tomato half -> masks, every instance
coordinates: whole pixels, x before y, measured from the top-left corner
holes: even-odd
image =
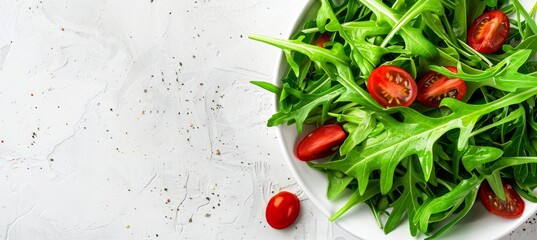
[[[466,93],[467,88],[465,83],[463,80],[456,78],[449,78],[436,72],[431,71],[425,75],[418,83],[418,92],[417,99],[422,103],[428,106],[433,107],[438,107],[440,102],[443,98],[448,97],[454,98],[458,100],[462,99]],[[448,66],[447,69],[454,73],[458,72],[456,67]]]
[[[325,47],[324,45],[325,43],[330,41],[330,35],[328,33],[324,33],[315,41],[315,45],[323,48]]]
[[[273,196],[269,201],[266,208],[266,220],[270,226],[276,229],[283,229],[293,224],[296,220],[300,211],[300,202],[296,195],[290,192],[282,191]]]
[[[315,130],[310,133],[300,141],[296,148],[296,157],[300,160],[305,161],[309,161],[319,159],[330,155],[336,152],[339,147],[346,139],[347,135],[341,126],[336,124],[332,124],[328,125],[325,125]]]
[[[378,102],[385,107],[402,106],[410,106],[416,98],[417,92],[417,87],[415,81],[411,75],[402,68],[394,66],[383,65],[373,70],[368,79],[367,88],[372,97]]]
[[[499,50],[505,42],[508,36],[510,27],[509,20],[505,13],[499,10],[486,12],[476,19],[471,26],[468,32],[468,44],[474,49],[482,53],[493,53]]]
[[[496,196],[487,181],[484,181],[481,186],[479,190],[479,197],[481,201],[487,210],[492,213],[499,216],[506,218],[516,218],[521,216],[523,212],[525,206],[524,202],[520,196],[513,188],[509,183],[503,182],[503,187],[507,197],[506,201],[501,200],[500,198]]]

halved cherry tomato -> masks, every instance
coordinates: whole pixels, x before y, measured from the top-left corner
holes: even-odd
[[[486,12],[476,19],[471,26],[468,32],[468,42],[470,46],[479,52],[484,53],[493,53],[499,50],[505,42],[508,36],[510,27],[509,20],[505,13],[499,10]]]
[[[300,211],[300,202],[295,194],[286,191],[282,191],[273,196],[269,201],[266,208],[266,220],[270,226],[276,229],[283,229],[293,224],[296,220]]]
[[[492,213],[499,216],[506,218],[516,218],[521,216],[525,207],[525,203],[519,195],[513,188],[509,183],[503,182],[503,187],[507,198],[506,201],[501,200],[500,198],[496,196],[487,181],[484,181],[481,186],[479,190],[479,197],[481,201],[487,210]]]
[[[325,47],[324,45],[325,43],[330,41],[330,35],[328,33],[324,33],[315,41],[315,45],[323,48]]]
[[[456,78],[449,78],[436,72],[431,71],[424,76],[418,83],[418,92],[417,99],[422,103],[428,106],[433,107],[438,107],[440,102],[443,98],[448,97],[454,98],[458,100],[462,99],[466,93],[467,88],[465,82],[460,79]],[[448,66],[447,69],[454,73],[458,72],[456,67]]]
[[[345,140],[347,136],[345,132],[342,127],[336,124],[329,124],[321,127],[313,131],[304,138],[300,142],[297,146],[296,151],[296,155],[299,160],[305,161],[309,161],[319,159],[330,155],[336,152],[339,147]]]
[[[385,107],[402,106],[410,106],[416,98],[417,92],[417,87],[415,81],[411,75],[402,68],[394,66],[383,65],[373,70],[368,79],[367,88],[372,97],[378,102]]]

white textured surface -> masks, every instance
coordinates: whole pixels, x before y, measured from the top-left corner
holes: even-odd
[[[246,39],[252,33],[280,36],[288,28],[304,1],[266,0],[94,0],[76,0],[32,1],[0,0],[0,239],[318,239],[353,239],[327,220],[309,201],[288,171],[277,143],[275,129],[266,129],[265,122],[272,110],[269,94],[249,84],[250,80],[270,80],[278,55],[277,49]],[[302,212],[296,225],[284,231],[273,230],[264,222],[264,206],[270,195],[282,189],[298,193],[302,201]],[[518,229],[505,239],[531,239],[535,233],[534,220]]]

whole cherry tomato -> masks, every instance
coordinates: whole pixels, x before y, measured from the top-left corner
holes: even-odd
[[[345,132],[342,127],[336,124],[329,124],[321,127],[313,131],[309,134],[297,145],[296,152],[296,157],[300,160],[305,161],[309,161],[319,159],[330,155],[336,152],[339,147],[345,140],[347,136]]]
[[[296,195],[292,193],[285,191],[281,191],[272,197],[269,201],[266,208],[266,220],[270,226],[276,229],[283,229],[293,224],[296,220],[300,211],[300,202]]]

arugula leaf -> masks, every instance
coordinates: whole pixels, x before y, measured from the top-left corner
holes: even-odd
[[[497,1],[499,0],[484,0],[484,2],[487,6],[491,7],[495,7],[497,5]]]
[[[318,11],[316,22],[319,29],[322,33],[325,30],[336,32],[338,32],[341,36],[349,45],[352,49],[351,59],[358,67],[362,73],[368,75],[373,70],[374,66],[371,62],[365,61],[364,57],[360,51],[358,50],[363,43],[353,42],[347,35],[347,34],[342,27],[338,19],[332,9],[330,3],[326,0],[321,0],[321,5]]]
[[[465,169],[470,172],[478,167],[490,162],[494,161],[500,158],[503,154],[502,150],[494,147],[480,146],[476,146],[470,145],[465,152],[462,157],[462,162]]]
[[[383,108],[366,91],[356,84],[351,68],[347,64],[349,60],[347,56],[344,54],[342,46],[339,44],[335,44],[331,50],[326,49],[302,43],[301,39],[295,40],[283,40],[264,36],[254,35],[250,35],[251,39],[267,43],[285,50],[293,50],[301,53],[309,57],[313,61],[320,63],[327,74],[332,75],[331,77],[339,82],[347,89],[338,101],[347,101],[359,103],[371,109],[383,110]],[[336,69],[334,70],[328,63],[332,64]],[[296,128],[303,128],[301,126]]]
[[[517,13],[521,15],[525,18],[526,22],[526,23],[533,33],[534,34],[536,34],[537,32],[537,25],[533,18],[530,15],[524,8],[520,3],[518,0],[512,0],[512,3],[517,11]]]
[[[428,232],[429,220],[434,214],[438,214],[456,208],[465,201],[465,210],[467,210],[460,214],[467,213],[473,204],[482,179],[474,175],[472,178],[463,180],[453,189],[444,195],[433,199],[420,206],[413,218],[413,223],[418,225],[421,232]],[[450,226],[461,219],[455,219]]]
[[[405,42],[405,46],[412,54],[420,56],[431,59],[437,56],[438,52],[435,46],[424,36],[422,31],[409,25],[400,26],[400,31],[399,33]],[[374,12],[378,19],[379,24],[386,23],[395,28],[397,24],[401,18],[401,14],[396,12],[392,9],[387,6],[379,0],[361,0],[362,3]],[[427,6],[437,4],[441,6],[438,1],[423,0]]]
[[[251,83],[260,87],[275,94],[280,95],[282,90],[278,87],[273,84],[267,82],[259,81],[251,81]]]
[[[399,224],[404,213],[410,218],[419,207],[421,202],[428,198],[427,194],[422,191],[418,188],[418,184],[422,185],[427,184],[423,178],[423,174],[419,170],[419,166],[415,168],[413,158],[408,158],[403,163],[406,168],[406,173],[401,178],[397,178],[394,184],[394,189],[404,188],[401,194],[392,204],[392,209],[384,227],[384,232],[388,233],[395,229]],[[410,227],[410,231],[413,237],[417,234],[417,228],[411,221]]]
[[[467,23],[471,24],[472,23],[481,15],[482,15],[484,11],[487,6],[485,2],[482,0],[467,0]],[[469,25],[466,26],[469,27]]]
[[[345,155],[369,136],[377,126],[376,119],[371,116],[370,112],[365,111],[357,107],[346,110],[340,114],[335,114],[332,116],[337,116],[337,120],[340,122],[346,122],[343,127],[346,131],[350,133],[344,142],[340,147],[340,155]]]
[[[440,1],[441,0],[419,0],[414,4],[413,4],[411,8],[407,10],[401,18],[397,21],[395,25],[392,25],[393,28],[383,41],[380,46],[385,47],[395,34],[397,32],[420,14],[423,12],[430,12],[434,13],[438,15],[444,15],[444,10]]]
[[[457,6],[454,11],[453,30],[454,33],[457,38],[461,40],[466,41],[467,33],[467,4],[466,0],[455,0],[455,5]]]
[[[373,197],[379,193],[379,184],[378,180],[372,180],[367,190],[362,194],[361,195],[357,189],[351,196],[345,205],[330,217],[329,221],[334,221],[336,220],[342,215],[349,210],[354,206],[367,200]]]
[[[475,188],[471,190],[469,194],[464,197],[464,208],[459,212],[457,217],[444,226],[440,229],[435,232],[434,234],[427,238],[425,239],[434,239],[438,237],[442,234],[447,231],[458,222],[465,216],[468,214],[475,202],[477,195],[478,191]],[[455,210],[456,208],[457,207],[452,208]]]
[[[354,178],[345,175],[339,172],[331,171],[327,172],[328,182],[327,199],[332,200],[334,199],[338,196],[346,189],[349,184]]]
[[[327,175],[328,183],[327,193],[327,197],[330,201],[338,197],[348,186],[354,178],[351,177],[346,175],[339,171],[333,171],[322,168],[321,168],[310,162],[307,162],[308,165],[314,169],[323,172]]]
[[[369,66],[373,67],[379,65],[381,58],[390,51],[386,48],[372,44],[366,41],[366,37],[377,36],[387,34],[391,28],[386,26],[378,26],[375,22],[371,21],[363,22],[352,22],[341,26],[345,34],[347,41],[351,42],[354,48],[352,53],[356,52],[360,53],[363,58],[369,62]],[[360,68],[363,75],[368,76],[373,68],[364,68]]]
[[[518,69],[528,60],[531,55],[532,50],[526,49],[515,52],[495,66],[488,69],[479,74],[471,74],[465,73],[461,66],[458,66],[458,73],[453,73],[444,67],[434,65],[430,65],[429,69],[449,77],[459,78],[469,82],[480,82],[482,86],[490,86],[504,91],[513,92],[519,89],[531,88],[537,86],[537,77],[519,73]]]
[[[273,115],[268,121],[268,126],[276,126],[285,123],[289,124],[294,123],[296,124],[297,130],[300,134],[302,131],[303,123],[308,116],[310,112],[320,106],[324,109],[328,108],[330,103],[332,102],[342,94],[346,91],[341,85],[337,85],[326,91],[317,94],[303,95],[301,94],[300,98],[300,102],[295,105],[289,112],[280,111]]]

